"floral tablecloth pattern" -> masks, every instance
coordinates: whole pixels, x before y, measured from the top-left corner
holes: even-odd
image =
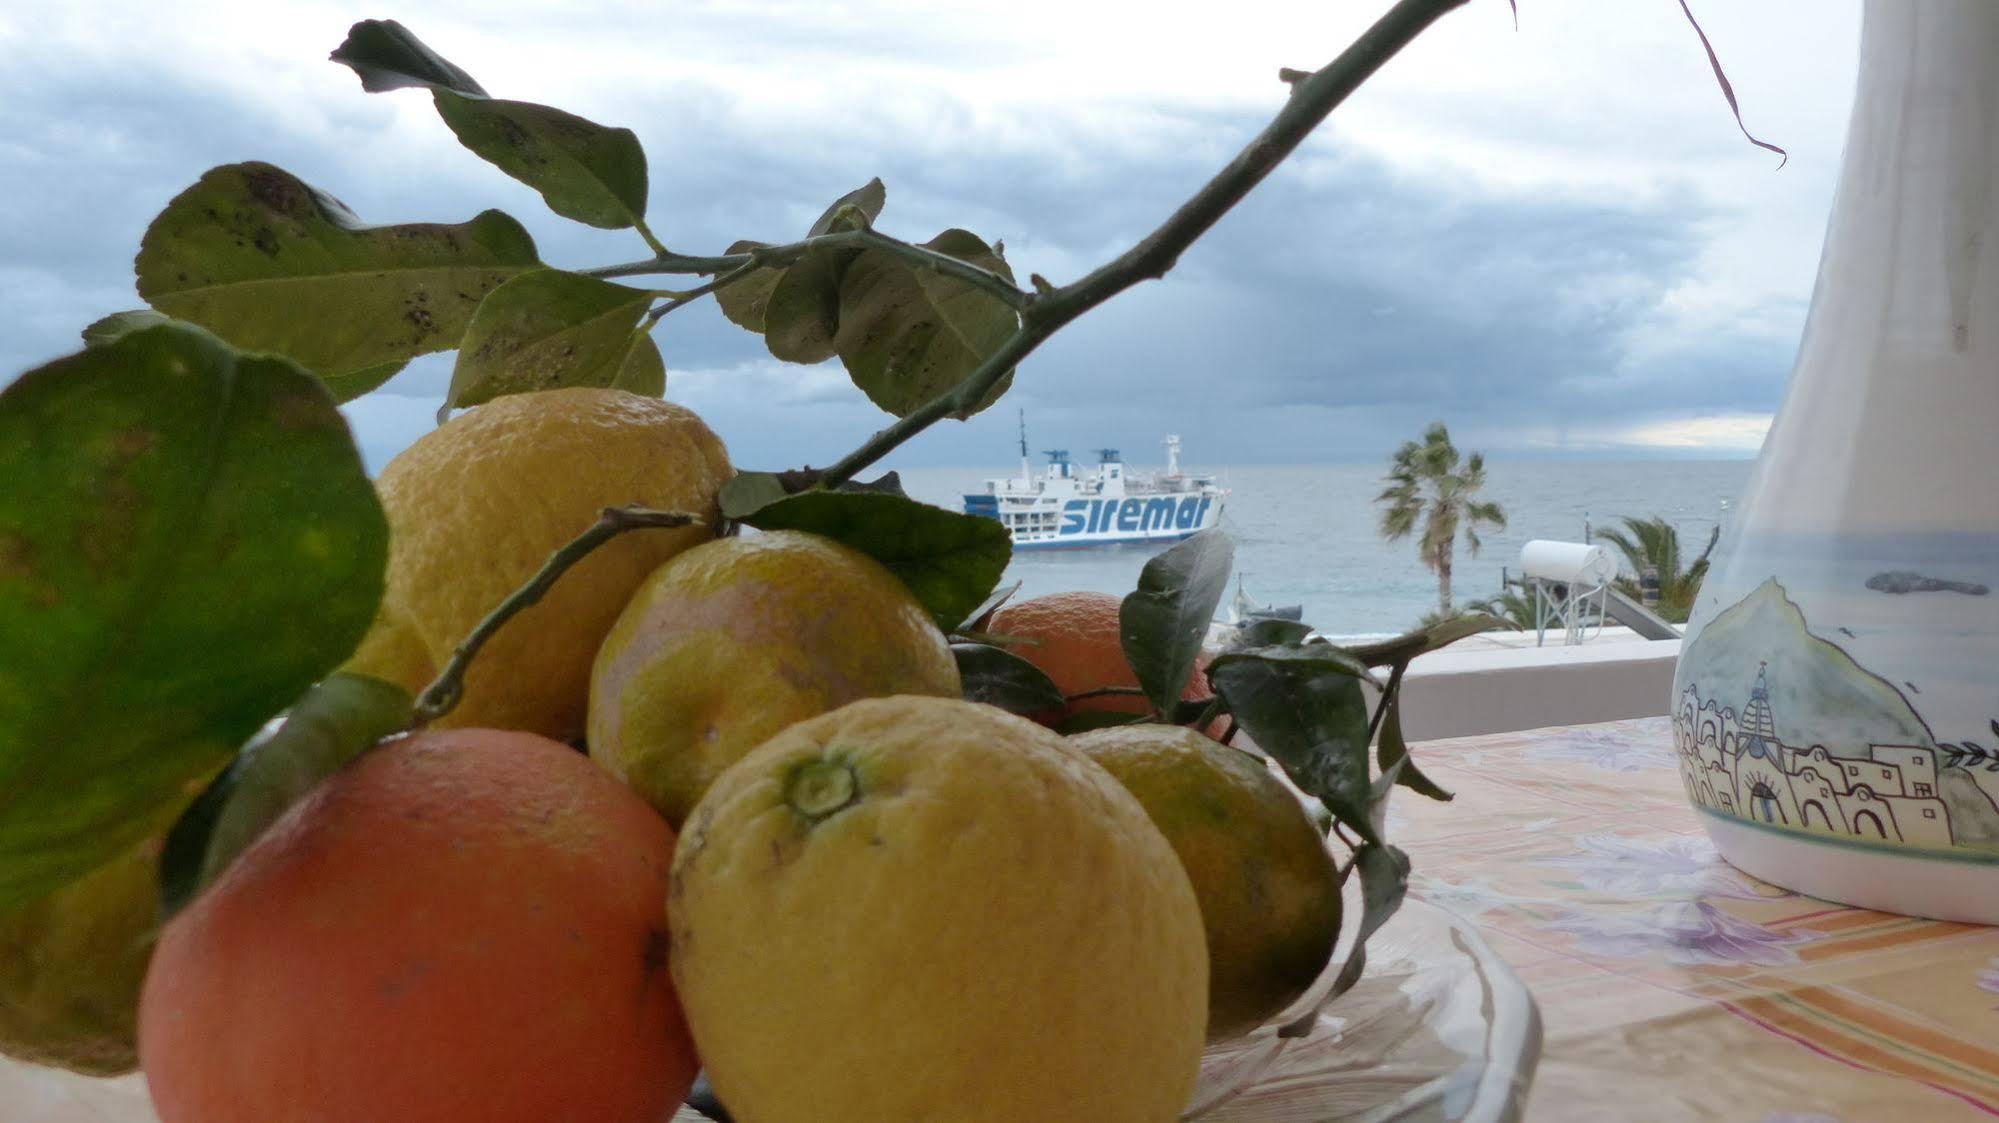
[[[1400,793],[1390,811],[1388,835],[1412,853],[1414,891],[1473,920],[1529,986],[1543,1009],[1546,1042],[1528,1113],[1529,1120],[1742,1120],[1757,1123],[1909,1123],[1999,1117],[1999,928],[1931,921],[1847,908],[1781,890],[1736,871],[1716,856],[1681,788],[1668,720],[1659,718],[1427,742],[1412,751],[1426,773],[1457,794],[1447,805]]]

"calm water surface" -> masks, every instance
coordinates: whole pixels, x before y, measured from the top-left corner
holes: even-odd
[[[1230,491],[1222,525],[1237,541],[1236,569],[1251,597],[1269,604],[1303,604],[1307,621],[1330,633],[1352,635],[1403,631],[1436,605],[1436,580],[1416,559],[1413,540],[1389,545],[1378,538],[1375,498],[1382,486],[1380,465],[1350,464],[1221,468],[1190,466],[1189,471],[1213,471]],[[1664,516],[1678,525],[1683,550],[1692,557],[1745,483],[1752,465],[1749,461],[1488,462],[1485,497],[1499,502],[1508,516],[1508,529],[1486,534],[1480,556],[1468,558],[1460,545],[1454,576],[1454,599],[1485,597],[1499,591],[1502,565],[1514,569],[1521,544],[1534,537],[1581,541],[1586,519],[1600,527],[1626,516]],[[1114,546],[1017,552],[1005,580],[1023,582],[1022,597],[1075,588],[1127,593],[1156,547]],[[1017,472],[999,469],[919,469],[902,472],[905,485],[916,498],[958,509],[963,492],[983,490],[983,479]]]

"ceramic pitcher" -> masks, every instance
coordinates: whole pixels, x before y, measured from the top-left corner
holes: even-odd
[[[1999,540],[1999,3],[1994,0],[1869,0],[1865,8],[1857,94],[1809,318],[1786,397],[1690,620],[1674,686],[1673,729],[1684,783],[1720,853],[1740,869],[1793,890],[1849,904],[1933,917],[1999,924]]]

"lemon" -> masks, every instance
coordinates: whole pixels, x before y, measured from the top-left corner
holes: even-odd
[[[158,859],[163,837],[156,836],[79,879],[0,917],[0,1054],[96,1076],[115,1076],[137,1068],[136,1026],[139,995],[158,924]]]
[[[873,558],[822,536],[792,530],[708,542],[674,558],[646,580],[604,640],[592,676],[588,739],[592,756],[638,791],[677,828],[717,774],[786,726],[862,698],[902,694],[959,696],[960,679],[946,639],[904,584]]]
[[[714,535],[718,521],[716,494],[731,472],[724,446],[696,415],[681,406],[615,389],[570,388],[503,397],[456,416],[391,459],[376,482],[392,533],[386,588],[378,619],[345,669],[394,681],[414,692],[428,684],[479,621],[542,566],[553,552],[595,522],[604,507],[632,504],[699,515],[705,526],[627,532],[601,546],[564,574],[541,600],[505,623],[471,664],[462,702],[437,725],[518,729],[569,740],[584,729],[590,665],[601,641],[634,589],[659,563]]]
[[[1340,888],[1335,862],[1306,808],[1259,758],[1176,725],[1142,724],[1077,734],[1068,741],[1110,772],[1137,798],[1183,862],[1200,903],[1210,961],[1208,1034],[1211,1041],[1237,1036],[1257,1027],[1297,1000],[1327,965],[1339,932]]]
[[[1180,862],[1139,805],[1107,774],[1042,727],[990,707],[954,700],[903,697],[862,701],[792,726],[722,774],[696,808],[676,854],[669,885],[672,972],[709,1078],[718,1096],[743,1123],[1084,1120],[1094,1123],[1168,1123],[1192,1092],[1203,1044],[1207,982],[1199,909]]]

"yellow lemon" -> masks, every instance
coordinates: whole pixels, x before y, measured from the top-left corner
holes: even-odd
[[[79,879],[0,917],[0,1054],[96,1076],[114,1076],[137,1068],[136,1028],[139,994],[158,928],[158,873],[162,836],[156,836]]]
[[[561,577],[544,597],[505,624],[473,661],[461,703],[438,725],[525,730],[560,739],[574,738],[584,729],[590,667],[599,644],[636,586],[663,561],[714,535],[719,522],[716,495],[731,472],[724,446],[694,413],[675,404],[615,389],[570,388],[503,397],[456,416],[390,460],[376,482],[392,531],[385,596],[375,624],[346,668],[393,681],[415,692],[425,686],[479,621],[538,570],[555,550],[591,525],[604,507],[635,504],[699,515],[704,526],[628,532],[591,553]]]
[[[677,828],[714,777],[759,744],[792,723],[860,699],[900,694],[959,696],[961,684],[947,641],[905,585],[877,561],[828,538],[801,532],[783,531],[713,541],[690,550],[660,568],[639,589],[602,644],[592,677],[588,736],[591,754],[645,797]]]
[[[719,1099],[744,1123],[880,1123],[885,1120],[1171,1122],[1184,1106],[1196,1080],[1206,1018],[1206,961],[1198,903],[1177,858],[1139,805],[1107,774],[1042,727],[987,706],[952,700],[903,697],[862,701],[790,727],[722,774],[696,808],[676,854],[669,885],[672,971],[702,1060]]]
[[[1182,861],[1199,899],[1210,960],[1208,1034],[1212,1041],[1240,1035],[1264,1023],[1299,998],[1328,964],[1339,930],[1341,900],[1336,865],[1323,836],[1298,798],[1256,757],[1182,727],[1149,723],[1092,731],[1068,740],[1113,775],[1137,798]]]

